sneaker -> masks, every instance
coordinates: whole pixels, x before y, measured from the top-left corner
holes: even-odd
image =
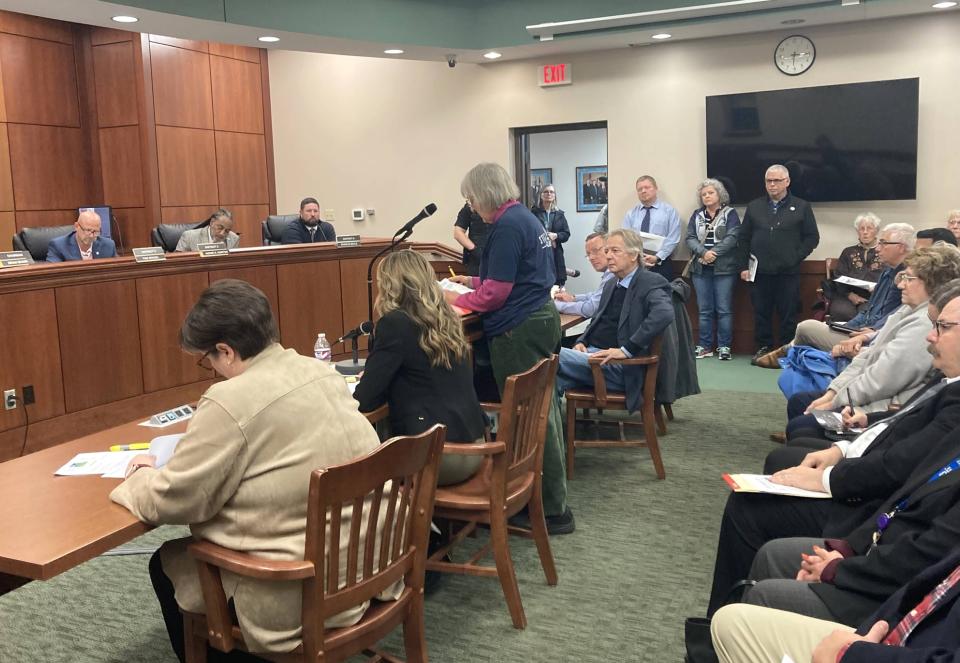
[[[718,356],[719,360],[729,361],[732,357],[730,348],[725,346],[721,346],[718,350]]]
[[[696,359],[700,359],[712,357],[714,354],[713,350],[709,349],[703,347],[698,345],[695,349],[695,355]]]

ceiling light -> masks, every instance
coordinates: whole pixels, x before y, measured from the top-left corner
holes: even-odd
[[[781,25],[798,25],[804,23],[806,19],[795,18],[793,19],[789,19],[781,21]]]
[[[487,59],[492,60],[498,59],[502,57],[501,53],[494,51],[490,51],[483,54],[483,57]]]
[[[657,40],[663,40],[668,39],[672,37],[672,35],[667,33],[657,33],[659,34],[655,34],[650,38]]]
[[[384,50],[384,54],[393,55],[399,55],[404,53],[404,51],[405,50],[393,48],[395,49],[388,49]]]
[[[279,42],[279,37],[267,35],[268,36],[262,36],[258,37],[258,41],[263,42],[270,43]]]
[[[138,21],[138,17],[123,15],[112,16],[113,21],[121,23],[134,23]]]
[[[958,4],[956,1],[945,1],[943,2],[938,2],[932,5],[933,8],[938,9],[946,9],[954,7]]]

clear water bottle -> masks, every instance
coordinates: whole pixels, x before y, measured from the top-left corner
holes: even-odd
[[[314,348],[315,358],[322,361],[329,362],[331,361],[331,347],[325,336],[325,333],[319,333]]]

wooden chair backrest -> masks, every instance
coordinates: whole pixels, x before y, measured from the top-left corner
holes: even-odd
[[[446,428],[438,423],[420,435],[392,438],[367,455],[348,463],[314,471],[310,479],[305,558],[314,564],[316,576],[304,581],[303,598],[304,627],[303,642],[305,652],[320,652],[324,639],[323,620],[369,600],[401,579],[415,591],[421,591],[439,464]],[[345,560],[340,556],[340,538],[345,519],[349,519],[349,543]],[[342,569],[347,571],[345,585],[339,587]],[[361,531],[365,537],[361,547]]]
[[[505,443],[506,477],[507,482],[541,467],[548,415],[554,394],[554,381],[558,365],[558,357],[554,355],[543,359],[527,371],[507,377],[501,401],[502,405],[496,440]]]

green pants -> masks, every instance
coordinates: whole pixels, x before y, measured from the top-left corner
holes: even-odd
[[[548,301],[545,305],[531,315],[517,327],[501,335],[488,339],[492,368],[501,396],[508,376],[526,371],[542,359],[550,356],[556,351],[561,335],[558,313],[552,301]],[[543,462],[543,504],[546,516],[561,516],[566,510],[566,485],[565,460],[559,404],[551,384],[550,394],[551,402],[548,417]]]

